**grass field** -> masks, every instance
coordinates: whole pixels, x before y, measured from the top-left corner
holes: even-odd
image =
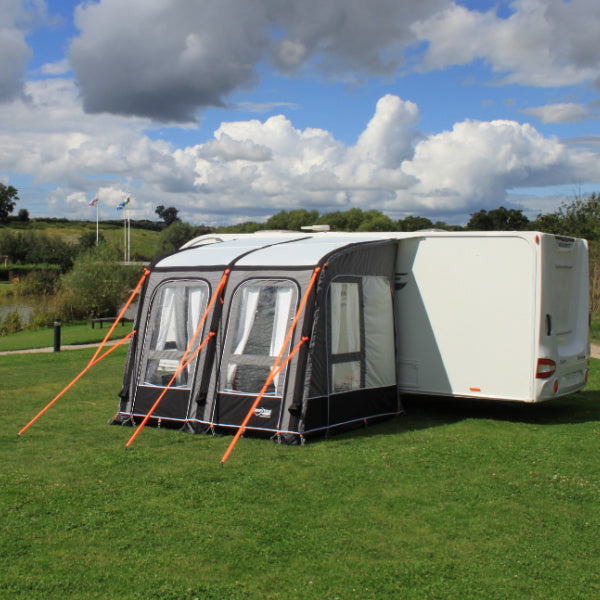
[[[87,375],[22,436],[15,435],[89,360],[92,350],[1,357],[0,368],[0,454],[0,597],[13,599],[236,599],[389,598],[600,599],[600,361],[594,361],[586,391],[552,403],[533,406],[432,401],[406,404],[406,415],[379,425],[297,447],[244,437],[223,468],[219,462],[231,438],[187,435],[174,430],[147,428],[127,451],[124,447],[133,429],[106,424],[116,410],[126,350],[119,348]]]
[[[21,232],[28,230],[44,233],[53,236],[57,236],[70,243],[76,243],[84,232],[96,232],[96,221],[87,221],[52,222],[31,220],[27,225],[6,226],[5,229]],[[148,260],[156,258],[158,250],[159,232],[145,229],[139,229],[132,224],[131,231],[131,243],[130,248],[132,257]],[[124,246],[124,236],[123,227],[116,224],[100,221],[99,229],[106,241],[122,250]]]
[[[25,330],[5,336],[0,338],[0,351],[8,351],[49,347],[53,347],[54,341],[54,328],[43,328],[32,330]],[[61,345],[74,345],[101,342],[109,330],[112,324],[103,324],[102,330],[97,324],[93,329],[88,321],[80,323],[66,324],[61,326]],[[123,322],[116,327],[111,335],[111,339],[117,339],[123,337],[132,330],[132,322]]]

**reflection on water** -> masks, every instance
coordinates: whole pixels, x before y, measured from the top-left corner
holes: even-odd
[[[37,310],[50,310],[53,306],[53,298],[21,297],[14,296],[12,297],[0,297],[0,323],[4,320],[9,313],[17,311],[21,318],[24,325],[30,320],[33,313]]]

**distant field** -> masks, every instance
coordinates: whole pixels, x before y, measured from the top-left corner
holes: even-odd
[[[79,221],[57,222],[32,220],[25,226],[21,224],[7,226],[17,233],[27,230],[43,232],[49,235],[56,235],[72,243],[76,242],[83,233],[87,231],[96,232],[96,222]],[[142,259],[149,260],[156,257],[158,251],[157,246],[160,232],[144,229],[139,229],[131,225],[131,253],[132,257],[138,256]],[[124,246],[124,228],[119,225],[100,221],[99,229],[106,241],[118,247],[122,250]]]
[[[0,597],[14,599],[280,599],[482,598],[581,599],[600,598],[599,550],[600,522],[600,361],[593,360],[588,389],[571,397],[536,406],[434,401],[408,403],[405,416],[363,429],[300,446],[279,446],[267,440],[242,438],[223,469],[219,463],[231,437],[194,436],[163,428],[144,430],[127,452],[124,447],[133,429],[105,424],[116,413],[126,350],[119,348],[85,377],[19,438],[16,434],[91,358],[90,350],[2,357],[0,364],[0,457]]]

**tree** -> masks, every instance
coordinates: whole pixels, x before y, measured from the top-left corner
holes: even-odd
[[[196,236],[196,232],[189,223],[178,220],[166,227],[160,234],[158,247],[160,255],[175,252],[184,244]]]
[[[476,213],[473,213],[466,227],[467,230],[484,231],[492,231],[523,230],[528,229],[529,220],[522,212],[522,210],[510,209],[502,207],[488,211],[483,209]]]
[[[600,195],[593,193],[587,198],[576,197],[571,203],[563,203],[557,213],[558,218],[561,223],[562,233],[572,236],[584,238],[590,240],[597,240],[600,235]]]
[[[103,317],[116,315],[121,304],[125,301],[140,275],[139,268],[121,264],[121,255],[116,249],[108,244],[103,244],[80,254],[74,263],[72,270],[62,277],[60,296],[58,300],[58,310],[63,319],[69,320],[70,316],[77,318],[92,316]]]
[[[19,210],[17,219],[22,222],[28,222],[29,220],[29,212],[28,210],[23,208]]]
[[[155,213],[163,220],[166,226],[168,226],[179,220],[178,215],[178,209],[174,207],[165,208],[162,204],[155,209]]]
[[[100,231],[98,234],[98,239],[97,241],[96,231],[86,231],[79,236],[79,246],[80,250],[87,250],[105,242],[105,237]]]
[[[390,218],[379,211],[375,209],[363,212],[363,221],[355,230],[359,232],[376,232],[395,231],[397,228],[395,223]]]
[[[12,186],[7,186],[0,182],[0,221],[4,222],[8,221],[8,217],[14,209],[19,198],[17,189]]]
[[[434,228],[433,224],[431,220],[425,217],[415,216],[410,215],[401,220],[399,220],[398,225],[402,231],[410,232]]]
[[[281,230],[300,231],[302,226],[313,225],[318,218],[319,215],[317,210],[308,211],[305,209],[297,209],[288,212],[284,210],[269,218],[265,224],[265,229],[272,230]]]

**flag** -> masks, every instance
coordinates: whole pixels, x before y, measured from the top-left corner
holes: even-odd
[[[130,201],[130,197],[128,196],[125,201],[122,202],[118,204],[117,209],[118,210],[122,210]]]
[[[95,198],[89,202],[89,206],[93,206],[97,204],[98,203],[98,199],[97,197]]]

